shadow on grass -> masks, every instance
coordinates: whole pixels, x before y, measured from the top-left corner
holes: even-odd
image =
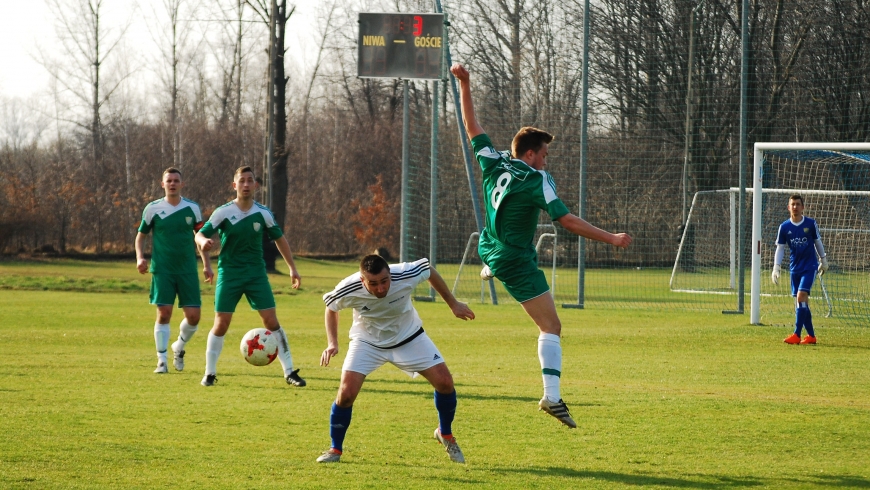
[[[493,468],[493,472],[514,473],[527,473],[539,476],[547,476],[565,478],[574,478],[588,480],[596,480],[636,486],[645,486],[654,485],[676,487],[708,489],[763,486],[771,483],[755,477],[744,477],[700,476],[697,480],[685,478],[676,478],[652,475],[622,473],[602,471],[586,471],[555,467],[547,468],[537,467],[539,468]]]

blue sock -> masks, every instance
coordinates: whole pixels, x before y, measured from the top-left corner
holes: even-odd
[[[342,451],[343,442],[347,431],[351,421],[352,413],[352,406],[344,409],[333,402],[330,417],[330,436],[332,440],[332,445],[331,447],[339,451]]]
[[[804,325],[803,310],[798,303],[795,310],[795,327],[794,334],[800,336],[802,331],[803,325]]]
[[[805,303],[801,303],[799,308],[804,310],[803,317],[803,324],[806,329],[808,336],[815,337],[811,311],[808,306],[808,303],[804,302]]]
[[[454,418],[457,405],[457,400],[456,391],[454,390],[451,394],[447,395],[442,394],[436,391],[434,393],[434,400],[435,406],[438,412],[439,420],[439,428],[442,435],[452,435],[452,429],[451,425]]]

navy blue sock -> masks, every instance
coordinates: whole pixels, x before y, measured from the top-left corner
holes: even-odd
[[[351,421],[352,413],[352,406],[344,409],[333,402],[330,417],[330,436],[332,440],[332,445],[331,447],[339,451],[342,451],[343,442],[347,431]]]
[[[800,308],[804,310],[803,317],[803,324],[809,336],[815,337],[811,311],[809,308],[808,303],[804,302],[805,303],[800,303]]]
[[[439,428],[442,435],[452,435],[452,429],[451,425],[454,418],[457,405],[457,400],[456,391],[454,390],[451,394],[447,395],[441,394],[435,390],[434,395],[434,400],[435,406],[438,412],[439,420]]]
[[[795,310],[795,328],[794,333],[800,337],[804,323],[804,317],[802,308],[798,304]]]

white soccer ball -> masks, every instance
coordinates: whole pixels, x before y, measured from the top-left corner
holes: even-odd
[[[251,364],[257,366],[264,366],[269,364],[274,361],[278,354],[278,340],[275,334],[265,328],[255,328],[246,333],[241,341],[240,348],[242,354],[246,361]]]

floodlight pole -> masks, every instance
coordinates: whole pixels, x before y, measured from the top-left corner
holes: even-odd
[[[586,220],[586,181],[588,153],[588,92],[589,84],[588,80],[590,23],[589,18],[589,0],[584,0],[582,82],[580,149],[580,163],[578,201],[578,216],[582,219]],[[562,304],[562,308],[572,308],[583,309],[585,305],[585,276],[586,242],[582,236],[578,236],[578,295],[576,304]]]
[[[451,85],[457,122],[457,127],[466,165],[466,169],[470,190],[474,215],[478,231],[482,232],[484,228],[477,188],[474,179],[474,174],[468,138],[462,119],[461,105],[456,80],[451,74]],[[444,39],[446,63],[448,67],[452,65],[452,59],[449,46],[448,37],[445,33]],[[490,278],[489,285],[491,298],[494,305],[498,304],[494,283]],[[443,13],[442,5],[440,0],[435,0],[437,13]]]

